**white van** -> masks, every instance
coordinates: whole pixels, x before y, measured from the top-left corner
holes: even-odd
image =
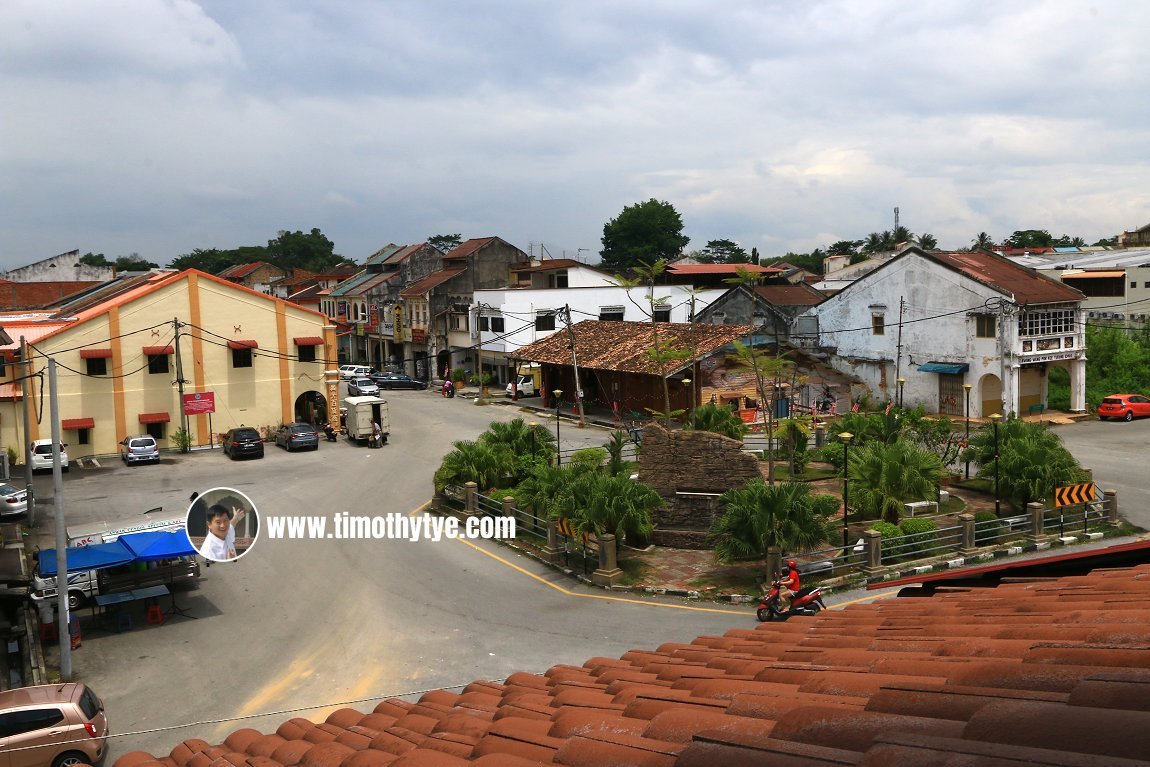
[[[373,368],[369,366],[359,365],[344,365],[339,367],[340,378],[343,380],[350,380],[358,378],[367,378],[374,372]]]

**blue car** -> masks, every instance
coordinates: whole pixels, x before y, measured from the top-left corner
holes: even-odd
[[[319,450],[319,434],[313,426],[300,422],[283,425],[278,429],[275,440],[277,445],[290,452],[301,449]]]

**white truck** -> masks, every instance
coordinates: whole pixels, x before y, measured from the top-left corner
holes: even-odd
[[[382,443],[386,443],[390,432],[390,425],[388,403],[385,399],[374,396],[361,396],[344,398],[343,404],[346,409],[345,417],[345,427],[349,440],[369,443],[374,433],[374,423],[379,423],[382,433]]]

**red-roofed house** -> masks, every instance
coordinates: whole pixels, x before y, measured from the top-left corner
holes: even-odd
[[[1055,365],[1069,370],[1071,411],[1085,411],[1085,321],[1082,292],[997,255],[984,252],[944,253],[911,247],[848,285],[844,289],[798,318],[797,323],[817,319],[817,328],[806,334],[803,343],[830,351],[833,366],[864,381],[871,396],[957,417],[965,416],[967,396],[971,417],[1028,413],[1029,408],[1046,405],[1048,368]]]
[[[58,411],[70,457],[118,454],[118,442],[128,435],[149,433],[164,447],[176,447],[175,431],[186,426],[194,446],[215,443],[214,434],[242,424],[268,428],[290,420],[338,419],[338,380],[325,381],[324,371],[335,367],[335,333],[324,315],[196,270],[179,272],[158,272],[125,282],[123,289],[95,302],[75,303],[55,317],[27,317],[4,320],[3,327],[13,342],[0,349],[7,360],[20,360],[20,336],[26,340],[33,375],[44,375],[49,359],[57,360]],[[22,365],[8,364],[0,377],[0,442],[16,446],[52,434],[40,385],[22,386]],[[196,410],[183,422],[184,395],[211,393],[214,411]],[[23,434],[24,397],[28,406],[45,417],[32,420],[31,433]],[[182,369],[183,385],[175,380]]]
[[[219,272],[217,276],[261,293],[272,293],[271,285],[275,282],[284,278],[287,274],[286,270],[266,262],[261,261],[231,266]]]

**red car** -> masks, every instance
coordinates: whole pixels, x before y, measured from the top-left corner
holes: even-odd
[[[1097,414],[1100,420],[1105,420],[1109,418],[1121,418],[1130,422],[1134,417],[1150,416],[1150,398],[1139,394],[1113,394],[1105,397],[1098,407]]]

